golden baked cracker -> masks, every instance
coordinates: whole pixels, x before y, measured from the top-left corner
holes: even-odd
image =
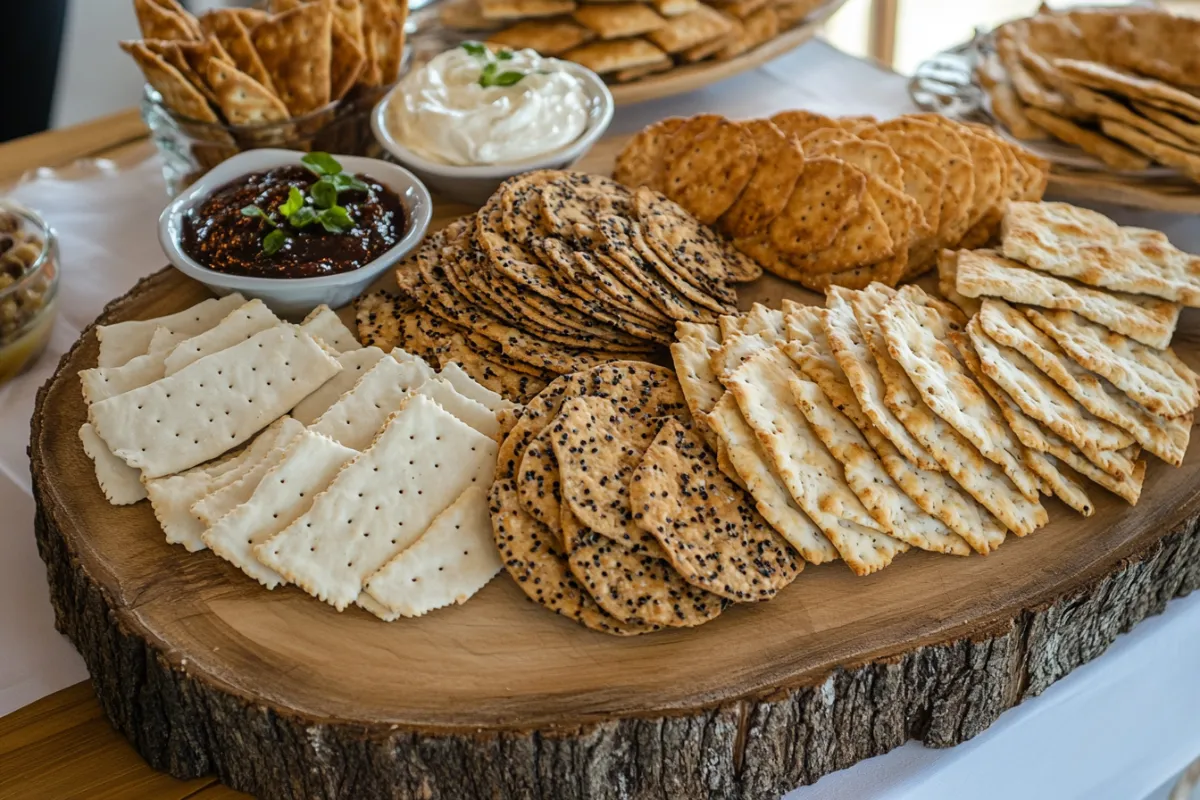
[[[524,509],[561,539],[561,478],[551,444],[552,430],[548,427],[529,441],[515,476],[518,495]]]
[[[804,168],[804,153],[797,141],[787,136],[770,120],[752,120],[741,124],[753,139],[758,151],[758,161],[754,172],[742,193],[720,219],[719,227],[730,236],[736,238],[749,237],[766,228],[784,209]]]
[[[939,246],[952,246],[960,240],[968,228],[975,188],[975,173],[970,151],[954,124],[937,114],[918,114],[897,118],[879,123],[877,127],[884,132],[897,131],[923,134],[932,140],[945,154],[942,158],[947,173],[946,186],[940,211],[938,237]]]
[[[252,34],[254,44],[280,98],[293,116],[300,116],[327,105],[331,100],[332,11],[328,3],[314,2],[274,16],[255,28]]]
[[[1115,141],[1109,137],[1088,129],[1083,128],[1071,121],[1043,109],[1029,109],[1030,119],[1062,141],[1078,146],[1081,150],[1098,158],[1106,165],[1119,171],[1135,171],[1147,168],[1151,160],[1144,155]]]
[[[743,19],[741,27],[732,41],[717,54],[720,59],[727,60],[733,58],[775,38],[780,33],[780,18],[774,6],[766,5],[748,13]],[[740,4],[736,3],[727,10],[737,14],[732,9]]]
[[[658,191],[665,189],[665,152],[667,139],[685,123],[685,119],[680,117],[668,117],[642,129],[630,140],[616,158],[613,176],[617,181],[630,187],[647,186]]]
[[[203,93],[192,84],[176,69],[148,48],[144,42],[134,42],[123,46],[135,60],[148,82],[162,97],[164,105],[172,111],[187,120],[205,123],[215,123],[220,121]]]
[[[685,210],[665,197],[643,186],[634,193],[634,206],[645,234],[645,239],[657,252],[660,257],[694,285],[703,287],[713,297],[732,307],[736,298],[722,283],[730,281],[743,282],[757,278],[762,272],[757,265]]]
[[[857,169],[839,160],[821,158],[807,160],[796,186],[780,214],[768,226],[769,241],[781,251],[794,255],[802,255],[818,251],[831,245],[842,228],[856,216],[867,195],[867,176]]]
[[[532,49],[545,56],[558,56],[591,40],[595,36],[590,30],[568,19],[542,20],[523,20],[508,28],[488,35],[487,43],[517,49]]]
[[[1200,143],[1200,124],[1187,119],[1182,116],[1147,103],[1135,101],[1132,105],[1138,113],[1165,129],[1192,143]]]
[[[902,189],[904,184],[902,163],[898,155],[887,143],[872,141],[865,141],[838,128],[847,137],[836,141],[815,141],[812,134],[801,141],[805,154],[818,157],[823,156],[840,159],[859,168],[865,173],[881,180],[893,188]]]
[[[702,4],[694,10],[671,18],[662,26],[652,30],[647,34],[647,38],[666,52],[674,54],[728,34],[732,29],[732,24],[727,16],[710,6]]]
[[[805,20],[824,5],[824,0],[776,0],[774,7],[778,17],[778,23],[781,30],[790,28]]]
[[[1186,150],[1196,150],[1199,145],[1150,119],[1145,115],[1136,113],[1127,106],[1103,94],[1081,86],[1068,83],[1062,88],[1076,106],[1090,111],[1102,120],[1110,120],[1135,128],[1155,140],[1171,146]]]
[[[1001,38],[996,44],[998,56],[1019,99],[1028,105],[1025,110],[1027,117],[1031,109],[1039,109],[1083,121],[1089,119],[1090,115],[1075,109],[1066,98],[1052,85],[1045,83],[1028,70],[1020,57],[1017,44],[1010,38]],[[1037,123],[1031,115],[1029,118]]]
[[[463,31],[487,31],[499,28],[503,23],[499,20],[486,18],[483,14],[478,0],[447,0],[437,5],[438,17],[439,21],[449,29]]]
[[[331,77],[331,99],[336,101],[345,97],[358,81],[366,66],[367,59],[365,51],[357,43],[342,21],[335,16],[332,28],[330,73]]]
[[[720,2],[713,3],[724,12],[742,20],[747,19],[756,12],[766,7],[768,7],[770,0],[728,0]]]
[[[182,45],[193,45],[197,43],[188,41],[144,40],[140,43],[179,72],[187,82],[200,91],[211,105],[218,106],[217,99],[207,82],[203,72],[198,73],[185,56],[182,49]],[[133,42],[123,42],[119,44],[125,52],[129,52]]]
[[[938,277],[938,292],[949,301],[953,303],[969,317],[977,313],[981,307],[981,300],[977,298],[971,298],[961,294],[957,288],[957,276],[959,251],[944,249],[938,253],[937,261]]]
[[[658,62],[637,67],[625,70],[621,70],[614,74],[614,79],[620,83],[635,81],[648,76],[669,70],[675,65],[670,56],[665,54]]]
[[[833,128],[838,127],[836,121],[829,117],[813,112],[802,110],[790,110],[777,113],[769,119],[787,135],[801,140],[813,131],[823,128]]]
[[[728,16],[729,29],[726,33],[704,42],[699,43],[676,55],[683,63],[692,63],[706,59],[716,54],[733,43],[742,34],[743,28],[740,20]]]
[[[896,253],[897,243],[892,234],[893,225],[898,229],[904,225],[903,211],[891,201],[895,200],[888,192],[889,187],[873,175],[867,174],[867,190],[860,203],[857,213],[838,230],[831,245],[827,248],[803,255],[789,254],[787,260],[802,273],[808,275],[831,273],[878,262]],[[795,192],[807,189],[803,176]],[[886,204],[889,210],[886,218],[880,204]],[[896,221],[897,212],[901,221]]]
[[[282,122],[290,118],[288,109],[274,93],[234,66],[214,59],[208,64],[207,81],[227,122],[233,125],[253,125]]]
[[[700,5],[699,0],[653,0],[652,4],[657,12],[665,17],[673,17],[688,13],[694,10]]]
[[[575,20],[598,35],[601,39],[608,40],[635,36],[657,30],[666,26],[667,21],[648,6],[638,3],[616,3],[610,4],[590,5],[579,7],[572,13]]]
[[[758,161],[758,151],[752,134],[738,123],[721,121],[716,127],[694,138],[687,148],[677,150],[666,165],[666,193],[669,198],[680,204],[704,224],[712,224],[727,211],[748,183]]]
[[[625,40],[592,42],[572,49],[561,55],[564,59],[581,64],[599,74],[606,75],[629,69],[660,63],[665,53],[645,39],[635,38]]]
[[[481,15],[488,20],[509,20],[542,17],[549,17],[572,13],[576,8],[575,0],[479,0]]]
[[[198,18],[200,26],[207,35],[214,36],[232,59],[237,68],[274,93],[274,87],[257,51],[254,47],[249,30],[243,18],[236,9],[213,9]]]
[[[735,601],[747,603],[770,598],[796,578],[804,564],[751,505],[743,490],[722,474],[699,436],[674,419],[666,421],[636,472],[631,489],[632,502],[640,525],[661,542],[672,564],[689,583]]]
[[[200,28],[195,18],[175,0],[134,0],[134,10],[142,35],[144,39],[176,40],[200,39]]]
[[[1107,135],[1128,145],[1136,150],[1149,156],[1157,162],[1177,169],[1192,178],[1200,178],[1200,155],[1190,149],[1185,149],[1160,141],[1130,125],[1104,118],[1101,122],[1101,130]]]
[[[1083,61],[1071,59],[1054,59],[1054,65],[1070,79],[1088,87],[1117,94],[1127,98],[1156,104],[1166,103],[1200,116],[1200,99],[1188,92],[1155,79],[1136,76],[1093,61]]]
[[[990,102],[990,109],[997,119],[1018,139],[1025,141],[1040,141],[1048,138],[1048,133],[1029,118],[1026,107],[1022,102],[1010,82],[1006,80],[987,89]]]

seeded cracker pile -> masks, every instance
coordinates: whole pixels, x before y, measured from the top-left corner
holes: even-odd
[[[539,171],[515,177],[503,184],[476,215],[461,218],[429,238],[417,253],[398,268],[399,297],[377,292],[360,299],[357,311],[360,337],[368,344],[400,347],[437,363],[458,362],[479,382],[513,399],[528,400],[557,377],[611,361],[645,356],[670,344],[675,321],[712,321],[737,307],[732,282],[750,280],[761,274],[756,265],[671,201],[646,188],[634,192],[604,177],[569,172]]]
[[[832,286],[861,288],[874,281],[894,286],[932,269],[938,248],[976,248],[995,238],[1006,201],[1040,199],[1046,187],[1048,164],[979,125],[964,125],[935,114],[915,114],[884,121],[861,117],[837,119],[798,110],[781,112],[768,120],[731,121],[715,114],[661,120],[637,134],[618,157],[614,177],[625,185],[653,187],[729,237],[735,247],[772,273],[822,292]]]
[[[715,457],[696,431],[678,382],[669,369],[638,362],[617,362],[558,378],[532,400],[501,446],[490,501],[494,534],[505,568],[531,600],[595,630],[617,635],[634,635],[670,627],[692,627],[714,619],[728,603],[767,600],[795,579],[804,564],[763,518],[743,490],[717,468]]]
[[[1079,148],[1112,170],[1140,171],[1155,163],[1174,168],[1195,180],[1200,179],[1200,99],[1193,90],[1200,84],[1200,69],[1195,58],[1200,22],[1149,7],[1052,11],[1043,6],[1036,15],[1004,24],[994,31],[976,71],[976,79],[990,98],[990,112],[1020,140],[1054,139]]]
[[[742,55],[796,26],[829,4],[828,0],[648,0],[644,2],[613,2],[606,0],[449,0],[439,5],[440,19],[445,26],[499,46],[534,49],[542,54],[580,63],[613,82],[624,83],[708,59],[723,61]]]

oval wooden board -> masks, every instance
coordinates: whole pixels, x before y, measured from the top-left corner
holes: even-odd
[[[708,60],[678,67],[625,84],[612,84],[609,88],[617,105],[625,105],[682,94],[734,76],[763,65],[799,47],[817,35],[827,19],[840,9],[847,0],[831,0],[819,9],[807,20],[754,49],[732,59],[721,61]]]
[[[981,731],[1005,710],[1101,652],[1118,633],[1200,584],[1200,455],[1194,442],[1180,470],[1152,460],[1140,504],[1135,509],[1095,488],[1096,515],[1085,520],[1052,501],[1050,526],[984,557],[954,558],[912,551],[875,576],[859,579],[841,564],[807,568],[794,584],[769,603],[734,607],[706,626],[622,640],[592,632],[529,603],[504,572],[465,605],[386,625],[355,607],[341,614],[292,587],[269,592],[211,553],[190,554],[167,543],[147,503],[117,508],[105,502],[76,434],[86,417],[77,372],[96,362],[97,341],[89,328],[39,394],[30,442],[40,551],[46,562],[59,625],[82,651],[109,717],[152,764],[185,778],[216,771],[228,784],[264,797],[662,797],[770,797],[916,737],[933,745],[952,745]],[[110,305],[98,322],[154,317],[184,308],[208,296],[204,287],[165,269]],[[816,296],[769,276],[742,288],[743,306],[759,300],[776,308],[784,297],[815,303]],[[1189,310],[1175,344],[1194,365],[1200,355],[1200,320]],[[603,172],[620,142],[602,144],[582,166]],[[441,205],[439,224],[470,209]]]

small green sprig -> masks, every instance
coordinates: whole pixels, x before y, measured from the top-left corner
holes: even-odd
[[[301,160],[304,166],[320,178],[309,187],[308,196],[295,186],[289,187],[288,198],[271,214],[255,204],[240,209],[243,216],[256,218],[272,229],[263,241],[263,253],[273,255],[283,248],[290,237],[275,213],[293,229],[301,230],[318,223],[329,233],[346,233],[354,227],[354,222],[345,208],[337,204],[338,195],[345,191],[370,191],[368,185],[350,173],[344,172],[339,162],[327,153],[315,152],[305,155]]]
[[[496,61],[489,61],[482,69],[478,84],[484,88],[513,86],[525,77],[527,73],[511,70],[500,72],[499,65]],[[486,45],[476,41],[465,41],[460,46],[470,55],[476,57],[489,58],[490,52]],[[497,61],[510,61],[515,57],[512,50],[506,48],[498,51],[495,55]]]

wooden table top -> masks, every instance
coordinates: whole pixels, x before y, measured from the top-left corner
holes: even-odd
[[[230,800],[250,797],[220,785],[214,776],[183,782],[151,769],[106,720],[89,683],[83,681],[0,719],[0,800],[66,800],[70,798],[93,800]],[[0,144],[0,187],[9,186],[30,170],[40,167],[63,167],[84,158],[118,158],[147,145],[147,131],[135,108],[83,124]]]

